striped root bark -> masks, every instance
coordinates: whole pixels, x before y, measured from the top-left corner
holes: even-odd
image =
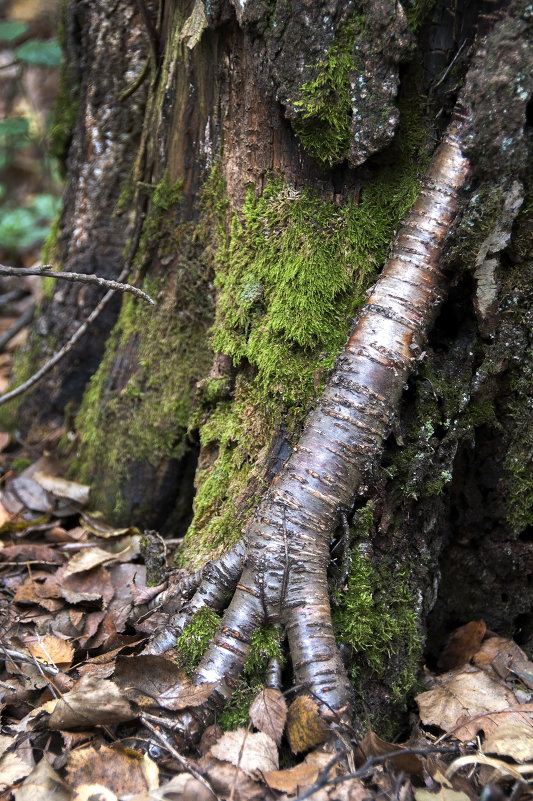
[[[316,410],[310,415],[297,446],[258,509],[246,533],[244,543],[208,568],[189,606],[173,620],[174,629],[151,642],[152,653],[167,648],[195,611],[207,605],[220,611],[235,584],[236,588],[216,636],[195,672],[195,683],[216,682],[216,690],[206,706],[182,713],[178,729],[186,739],[193,739],[203,730],[212,711],[230,698],[235,681],[244,665],[254,631],[263,624],[276,624],[288,639],[295,684],[305,686],[322,705],[348,719],[352,708],[352,690],[336,646],[331,618],[327,578],[330,542],[340,522],[340,513],[351,508],[357,496],[366,494],[385,440],[391,429],[407,379],[414,372],[443,293],[444,282],[439,264],[445,239],[458,210],[458,195],[470,171],[460,145],[469,121],[459,105],[434,157],[418,199],[397,236],[392,254],[358,317]]]

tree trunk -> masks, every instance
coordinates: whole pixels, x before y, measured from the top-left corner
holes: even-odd
[[[351,694],[337,652],[313,639],[314,620],[295,622],[316,559],[317,605],[329,612],[327,562],[334,627],[357,699],[386,735],[414,685],[425,641],[432,655],[453,626],[481,616],[500,633],[514,634],[525,647],[533,645],[531,606],[532,449],[531,402],[531,169],[532,19],[525,2],[470,4],[467,12],[450,3],[351,3],[165,2],[160,5],[122,1],[110,8],[104,3],[69,3],[67,17],[78,38],[67,52],[80,69],[79,110],[68,160],[69,178],[56,251],[62,267],[117,278],[123,267],[158,303],[155,312],[129,296],[110,310],[47,384],[54,406],[37,411],[41,389],[23,403],[21,414],[34,428],[69,405],[77,411],[72,474],[93,484],[93,504],[119,520],[186,534],[181,564],[195,569],[236,543],[259,506],[247,539],[248,564],[226,620],[245,645],[235,661],[241,663],[257,625],[281,621],[290,641],[295,678],[322,690],[304,666],[331,652],[334,708],[342,707]],[[448,126],[460,87],[471,118],[458,144],[472,166],[454,229],[444,200],[436,201],[426,231],[430,245],[437,238],[438,274],[450,289],[426,344],[416,349],[432,316],[428,298],[410,309],[418,328],[401,363],[393,357],[395,335],[379,344],[390,378],[351,405],[370,408],[380,432],[364,473],[352,469],[344,443],[340,465],[331,470],[331,508],[325,517],[286,486],[285,476],[321,461],[325,446],[312,437],[314,408],[350,329],[422,184],[421,213],[441,174],[427,173],[433,152]],[[97,297],[96,291],[58,288],[44,309],[25,359],[32,366],[67,336]],[[362,317],[382,333],[404,314],[396,295],[379,282]],[[314,519],[315,546],[299,546],[286,497],[295,498]],[[216,647],[232,651],[221,635],[200,666],[199,678],[227,677],[228,663],[217,663]],[[394,251],[409,264],[408,217]],[[150,58],[148,76],[132,94],[125,91]],[[212,609],[222,610],[233,583],[229,578]],[[283,491],[282,512],[273,513],[271,499]],[[349,544],[342,533],[342,515],[350,520]],[[365,350],[370,334],[346,352]],[[236,566],[228,559],[237,583],[244,549]],[[268,548],[257,550],[269,526]]]

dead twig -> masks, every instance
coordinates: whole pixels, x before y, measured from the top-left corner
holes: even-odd
[[[35,305],[33,303],[32,306],[16,321],[14,325],[5,332],[0,338],[0,352],[14,336],[28,324],[30,323],[33,317],[35,309]]]
[[[37,383],[61,361],[74,347],[88,329],[91,324],[100,314],[115,294],[115,290],[110,289],[101,300],[84,322],[79,327],[72,336],[59,351],[35,373],[26,381],[12,390],[0,396],[0,406],[13,399],[20,396]],[[125,268],[119,277],[119,281],[127,276],[127,272]]]
[[[199,772],[189,760],[181,755],[174,747],[164,733],[156,729],[144,715],[140,715],[140,720],[152,733],[158,741],[179,763],[179,764],[208,790],[216,801],[221,801],[210,784]]]
[[[337,756],[331,760],[319,774],[315,782],[303,793],[297,796],[293,801],[303,801],[311,796],[316,792],[326,786],[333,787],[352,779],[357,779],[365,777],[369,773],[377,766],[396,758],[411,755],[427,756],[434,753],[445,754],[449,754],[460,753],[460,745],[443,748],[436,746],[432,746],[424,748],[407,748],[384,755],[368,757],[365,763],[357,770],[333,779],[328,778],[329,771],[338,761]],[[344,751],[340,756],[345,756]]]
[[[102,278],[94,274],[83,274],[59,271],[53,269],[52,265],[45,265],[34,268],[16,268],[4,265],[0,265],[0,275],[22,277],[29,275],[35,275],[43,277],[50,277],[79,283],[94,284],[104,288],[122,292],[128,292],[136,296],[145,300],[155,306],[155,301],[147,294],[135,286],[122,282],[120,276],[118,282],[116,281]]]

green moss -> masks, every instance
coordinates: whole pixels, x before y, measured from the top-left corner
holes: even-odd
[[[359,32],[359,26],[355,21],[351,21],[338,29],[326,56],[311,68],[315,76],[303,84],[300,91],[300,98],[293,104],[299,112],[299,118],[293,122],[293,127],[307,152],[315,158],[322,167],[329,168],[343,160],[349,145],[351,129],[350,75],[356,69],[354,54],[355,37]]]
[[[178,637],[175,648],[179,663],[186,671],[190,675],[198,665],[214,636],[220,623],[220,618],[212,609],[204,608],[196,613],[182,633]]]
[[[244,670],[244,676],[238,679],[230,701],[226,704],[217,721],[224,730],[233,730],[248,723],[250,705],[259,691],[263,688],[264,674],[271,658],[283,659],[280,646],[279,633],[276,628],[270,626],[260,628],[253,634],[249,653]]]
[[[175,222],[182,193],[181,183],[171,185],[167,173],[154,192],[151,211],[144,223],[134,267],[141,272],[148,254],[157,263],[154,251],[171,264],[156,277],[145,278],[141,285],[157,302],[156,309],[125,295],[118,321],[108,341],[101,365],[89,383],[76,423],[79,434],[79,450],[70,470],[73,476],[92,483],[92,504],[107,512],[117,523],[129,516],[130,493],[127,489],[135,464],[147,462],[156,472],[170,460],[181,458],[187,446],[186,433],[192,409],[195,383],[207,372],[210,361],[206,332],[210,321],[209,292],[210,268],[205,243],[210,234],[210,225],[205,215],[201,217],[201,225]],[[124,354],[129,361],[127,375],[116,375],[116,363]],[[115,385],[110,385],[110,375],[115,377]]]
[[[24,457],[20,457],[13,460],[11,464],[11,468],[17,473],[21,473],[28,467],[32,464],[32,460]]]
[[[386,683],[388,674],[395,677],[390,686],[391,700],[395,704],[405,700],[405,695],[415,683],[421,651],[421,640],[417,628],[417,620],[414,600],[409,589],[409,576],[406,567],[395,568],[381,564],[376,569],[368,559],[356,550],[353,552],[350,572],[345,590],[338,596],[339,608],[333,611],[333,619],[339,643],[349,647],[352,653],[351,675],[356,684],[373,676]],[[400,659],[403,665],[400,674],[393,669],[391,664]]]
[[[417,33],[425,22],[429,19],[431,13],[435,7],[436,0],[407,0],[404,7],[408,22],[408,28],[412,33]]]
[[[358,206],[350,200],[343,208],[322,199],[310,188],[294,190],[280,179],[272,180],[259,199],[250,188],[243,208],[225,224],[224,188],[218,172],[213,175],[208,198],[217,226],[216,284],[218,296],[212,343],[216,352],[228,356],[238,371],[233,390],[227,377],[203,383],[198,397],[199,407],[191,421],[191,428],[198,428],[205,458],[198,467],[194,517],[182,554],[182,564],[192,568],[223,551],[238,539],[253,507],[264,491],[263,468],[270,443],[282,431],[294,441],[309,409],[320,392],[337,355],[345,343],[351,319],[365,300],[365,293],[385,259],[396,227],[416,198],[419,190],[419,172],[428,160],[420,152],[425,139],[415,99],[404,95],[401,134],[388,159],[364,187]]]

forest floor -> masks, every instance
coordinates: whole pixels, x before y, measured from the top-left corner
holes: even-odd
[[[157,594],[167,586],[147,587],[142,555],[144,534],[135,528],[113,529],[95,512],[87,512],[91,488],[63,478],[54,450],[65,429],[51,429],[40,443],[29,444],[0,431],[0,799],[23,801],[51,799],[147,801],[154,799],[193,799],[355,801],[382,798],[401,801],[495,801],[533,798],[533,665],[516,643],[487,630],[483,621],[473,621],[452,633],[439,661],[439,672],[423,671],[424,690],[415,697],[409,722],[410,739],[402,743],[385,742],[372,730],[362,739],[334,718],[324,721],[312,696],[295,697],[272,689],[260,690],[245,713],[246,723],[233,731],[223,731],[224,716],[206,729],[196,751],[187,753],[172,734],[176,712],[203,703],[212,691],[211,685],[192,686],[175,647],[160,656],[141,653],[149,635],[169,620],[164,608],[157,605]],[[183,571],[171,570],[173,552],[180,543],[151,534],[171,581]],[[9,380],[11,358],[5,357],[3,381]]]

